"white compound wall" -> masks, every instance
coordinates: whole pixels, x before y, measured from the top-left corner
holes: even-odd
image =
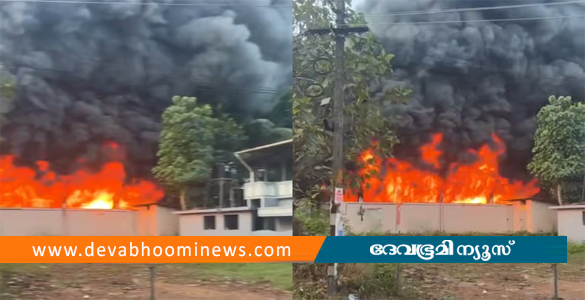
[[[352,232],[358,233],[373,232],[404,233],[429,232],[464,233],[469,232],[502,233],[520,231],[526,231],[534,233],[543,232],[552,232],[556,230],[556,213],[548,209],[549,205],[544,203],[528,200],[508,205],[472,204],[407,203],[400,205],[393,203],[343,203],[342,208],[342,213],[345,223]]]

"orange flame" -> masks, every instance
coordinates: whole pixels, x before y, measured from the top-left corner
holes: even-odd
[[[540,191],[535,180],[526,183],[510,180],[499,175],[498,157],[505,152],[505,144],[495,135],[491,136],[497,147],[494,151],[487,145],[482,146],[478,151],[468,150],[478,158],[474,163],[465,165],[458,163],[454,163],[449,166],[446,176],[441,177],[436,170],[440,167],[439,159],[443,153],[436,147],[441,143],[443,138],[441,134],[434,134],[431,142],[421,147],[422,160],[434,167],[434,170],[421,170],[406,162],[391,158],[383,162],[381,158],[376,155],[373,149],[368,149],[361,154],[360,158],[366,165],[358,172],[364,179],[362,187],[364,202],[430,203],[442,202],[449,203],[467,203],[484,204],[491,203],[500,204],[512,199],[527,198],[535,195]],[[353,202],[358,201],[356,193],[349,193],[348,201]],[[385,173],[381,172],[385,166]]]
[[[41,161],[37,162],[38,172],[30,168],[15,166],[13,156],[1,156],[0,161],[0,207],[51,208],[61,208],[64,204],[69,208],[104,209],[111,209],[115,208],[124,209],[128,209],[137,204],[156,203],[164,196],[164,192],[151,182],[139,180],[126,184],[126,175],[123,164],[119,162],[110,162],[105,164],[99,172],[94,174],[81,170],[66,176],[59,176],[51,171],[47,162]]]

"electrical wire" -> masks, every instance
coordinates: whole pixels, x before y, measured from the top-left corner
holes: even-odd
[[[431,14],[449,13],[460,12],[482,11],[491,10],[510,9],[532,7],[550,6],[565,5],[582,3],[585,4],[585,0],[580,0],[578,1],[559,2],[547,3],[536,3],[515,5],[497,6],[487,7],[465,8],[455,9],[435,10],[413,11],[399,12],[395,13],[381,14],[362,14],[365,16],[375,16],[373,17],[381,16],[406,16],[410,15]]]
[[[399,22],[381,23],[375,22],[360,24],[348,24],[350,28],[353,26],[357,26],[380,25],[425,25],[448,24],[470,23],[493,22],[508,22],[531,21],[547,20],[560,19],[564,19],[585,18],[585,15],[577,15],[573,16],[559,16],[545,17],[523,18],[492,19],[470,20],[437,21],[410,22]]]
[[[226,6],[242,8],[246,7],[255,8],[269,8],[288,7],[292,7],[292,5],[239,5],[223,3],[168,3],[146,2],[125,2],[103,1],[79,1],[57,0],[0,0],[0,3],[44,3],[67,4],[93,4],[110,5],[114,4],[121,5],[150,5],[154,4],[162,6],[192,6],[217,7]]]

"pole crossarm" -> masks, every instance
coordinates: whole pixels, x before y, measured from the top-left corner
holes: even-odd
[[[329,34],[346,36],[352,34],[361,34],[369,32],[369,27],[365,26],[345,26],[335,27],[331,26],[330,28],[323,28],[309,29],[304,32],[304,35],[327,35]]]

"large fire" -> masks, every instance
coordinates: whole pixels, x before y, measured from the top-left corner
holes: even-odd
[[[68,208],[107,209],[128,209],[137,204],[155,203],[162,199],[164,192],[151,182],[139,180],[130,183],[126,182],[126,174],[123,164],[119,162],[107,162],[98,173],[91,173],[84,170],[80,170],[71,175],[60,176],[51,171],[47,162],[39,161],[36,169],[21,167],[14,164],[15,156],[1,156],[0,161],[0,207],[47,208],[60,208],[64,205]]]
[[[474,163],[468,164],[454,163],[448,166],[448,170],[444,176],[438,175],[439,161],[442,153],[438,148],[444,137],[440,134],[435,134],[432,138],[431,142],[421,147],[421,159],[433,168],[429,170],[417,169],[410,163],[391,158],[384,161],[371,149],[361,154],[360,158],[366,165],[360,170],[360,174],[364,180],[362,187],[363,201],[368,202],[425,203],[441,202],[448,203],[469,203],[482,204],[491,203],[500,204],[513,199],[528,198],[538,193],[539,189],[535,180],[525,183],[504,178],[499,173],[498,157],[505,152],[505,144],[494,134],[492,138],[496,145],[495,150],[484,144],[479,150],[468,150],[478,158]],[[357,195],[349,195],[348,201],[357,202]]]

